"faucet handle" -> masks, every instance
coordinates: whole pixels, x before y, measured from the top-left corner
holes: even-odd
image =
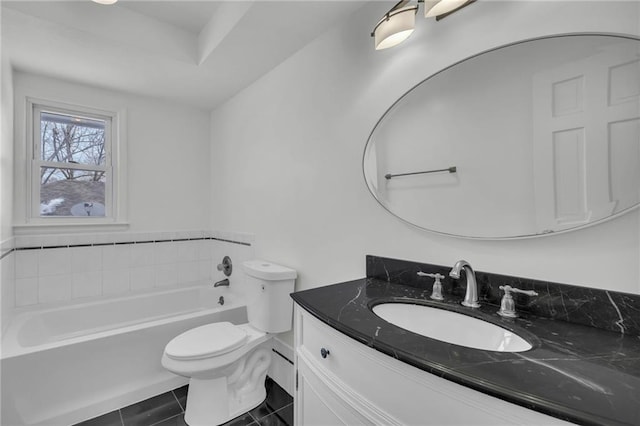
[[[233,268],[231,258],[228,256],[224,256],[222,263],[218,264],[217,266],[217,270],[223,272],[226,277],[230,276]]]
[[[442,295],[442,288],[441,279],[445,278],[445,276],[441,274],[437,273],[425,273],[421,271],[417,272],[417,276],[424,276],[434,278],[435,280],[430,298],[436,300],[441,301],[445,299]]]
[[[445,278],[445,276],[441,274],[437,273],[425,273],[421,271],[418,271],[417,274],[419,276],[424,276],[434,278],[438,281],[444,278]]]
[[[505,295],[510,292],[517,293],[525,294],[531,296],[536,296],[539,294],[538,293],[532,290],[523,290],[507,285],[503,286],[499,286],[499,290],[500,289],[505,291]]]
[[[539,294],[532,290],[523,290],[509,286],[510,285],[499,286],[499,289],[505,291],[501,301],[501,305],[500,309],[497,313],[503,317],[514,318],[518,316],[518,315],[515,309],[515,303],[511,294],[512,293],[518,293],[525,294],[529,296],[536,296]]]

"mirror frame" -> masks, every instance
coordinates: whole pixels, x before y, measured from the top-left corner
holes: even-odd
[[[362,171],[365,184],[369,192],[379,205],[396,218],[418,229],[441,235],[458,238],[478,240],[507,240],[536,238],[557,235],[580,230],[612,220],[640,208],[640,203],[602,219],[562,230],[546,233],[496,237],[474,236],[468,236],[449,233],[423,227],[400,217],[381,202],[367,182],[366,165],[367,152],[372,144],[372,138],[377,129],[391,111],[407,96],[416,88],[431,79],[460,64],[482,55],[506,48],[536,41],[564,37],[599,36],[612,37],[640,42],[640,36],[629,34],[594,32],[578,32],[574,33],[564,33],[548,35],[524,39],[491,48],[472,55],[453,63],[430,75],[408,89],[395,101],[385,111],[377,121],[369,134],[364,148],[362,160]]]

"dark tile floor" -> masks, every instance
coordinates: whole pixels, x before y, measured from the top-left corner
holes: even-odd
[[[86,421],[75,426],[186,426],[184,419],[184,409],[186,405],[188,385],[174,390]],[[267,378],[266,382],[267,396],[265,401],[258,407],[228,422],[224,426],[293,426],[293,398],[271,379]]]

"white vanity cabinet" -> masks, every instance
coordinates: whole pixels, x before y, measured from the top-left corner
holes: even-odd
[[[470,389],[411,366],[366,346],[326,325],[296,305],[294,318],[296,383],[294,421],[296,426],[358,425],[362,424],[385,425],[567,425],[570,423],[507,402]]]

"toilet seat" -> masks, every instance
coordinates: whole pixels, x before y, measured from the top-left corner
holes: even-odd
[[[219,322],[198,327],[187,331],[177,336],[166,345],[165,354],[170,358],[177,360],[195,360],[217,356],[231,352],[244,345],[247,339],[247,333],[243,328],[237,327],[229,322]]]

